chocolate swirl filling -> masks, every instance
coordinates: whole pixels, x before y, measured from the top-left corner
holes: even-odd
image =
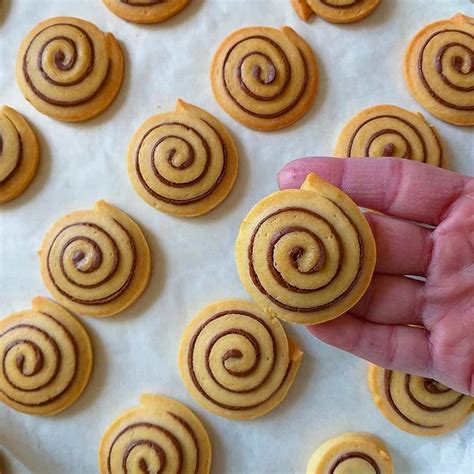
[[[333,1],[329,0],[320,0],[321,3],[332,8],[339,9],[347,9],[352,7],[358,3],[361,1],[359,0],[348,0],[347,3],[343,4],[334,3]]]
[[[184,460],[186,455],[178,438],[167,428],[156,423],[144,422],[138,422],[127,426],[120,431],[114,439],[110,447],[107,458],[107,469],[109,474],[113,474],[112,467],[112,456],[114,456],[114,449],[121,439],[131,436],[131,439],[123,450],[123,453],[118,453],[122,460],[121,465],[124,474],[135,471],[132,467],[129,471],[128,462],[135,450],[146,447],[159,461],[160,467],[157,473],[161,473],[165,471],[169,458],[177,461],[177,473],[183,473]],[[194,469],[195,474],[199,472],[201,457],[198,441],[196,435],[189,424],[183,419],[177,415],[171,412],[167,412],[179,425],[181,429],[184,429],[189,435],[193,443],[196,455],[196,461]],[[172,453],[152,439],[154,435],[164,436],[173,447]],[[138,460],[138,469],[143,473],[148,474],[152,472],[145,457],[141,456]],[[136,439],[133,433],[134,430],[140,430],[145,428],[148,434],[146,439],[141,436]]]
[[[338,457],[334,463],[330,468],[328,472],[330,474],[334,474],[337,468],[342,464],[353,459],[361,459],[368,463],[373,469],[375,474],[380,474],[381,471],[376,461],[372,457],[365,453],[356,451],[352,451],[344,454]]]
[[[49,314],[41,313],[41,317],[47,318],[49,324],[58,327],[66,338],[65,343],[72,347],[74,357],[65,361],[59,344],[49,332],[37,326],[30,324],[17,324],[9,328],[0,335],[0,340],[11,333],[18,332],[18,338],[7,344],[1,356],[1,378],[8,384],[3,389],[0,385],[0,390],[7,398],[20,405],[27,407],[39,407],[53,403],[67,392],[75,379],[78,367],[78,349],[75,339],[66,326]],[[31,388],[27,388],[14,381],[7,369],[7,359],[11,351],[15,356],[15,367],[23,377],[32,378],[41,374],[41,371],[53,368],[49,377]],[[45,389],[49,389],[43,400],[35,402],[26,402],[24,397],[13,396],[8,387],[20,392],[34,395]],[[69,375],[58,385],[57,379],[61,368],[66,364],[72,367]],[[46,357],[42,350],[40,340],[48,346],[53,356],[53,360]],[[28,348],[34,359],[32,364],[28,353],[22,352]],[[33,366],[31,370],[27,370],[27,361]]]
[[[229,98],[243,111],[255,117],[267,119],[279,117],[287,113],[297,105],[306,91],[308,80],[308,66],[305,57],[299,49],[297,49],[304,67],[301,84],[299,90],[289,104],[282,107],[281,110],[271,113],[259,113],[252,110],[232,94],[225,73],[228,63],[230,57],[238,46],[248,41],[257,40],[268,43],[273,49],[280,59],[284,66],[284,70],[278,70],[270,56],[260,51],[250,51],[241,57],[235,70],[235,77],[242,91],[248,96],[259,101],[268,102],[281,98],[285,94],[292,79],[293,73],[291,63],[285,52],[279,44],[267,36],[259,35],[251,35],[235,43],[226,54],[222,66],[222,70],[223,84]],[[267,72],[266,77],[263,73],[261,66],[255,64],[252,69],[252,75],[260,84],[265,85],[273,84],[279,75],[283,75],[284,80],[279,88],[272,95],[264,95],[258,94],[250,88],[243,73],[243,69],[245,62],[250,58],[262,58],[266,66]]]
[[[299,307],[291,306],[281,301],[275,296],[269,293],[260,280],[254,265],[254,247],[260,229],[268,220],[285,212],[302,213],[311,218],[320,220],[327,225],[336,239],[339,250],[340,260],[336,271],[330,281],[324,285],[316,288],[300,288],[286,281],[277,268],[274,261],[274,250],[279,239],[284,235],[295,232],[304,232],[309,234],[314,240],[319,249],[320,256],[314,267],[304,273],[315,273],[323,267],[326,257],[324,246],[319,238],[310,231],[304,228],[291,226],[278,230],[271,238],[269,247],[267,251],[267,263],[274,280],[278,285],[296,293],[316,294],[320,290],[329,286],[339,274],[344,264],[344,249],[340,238],[331,223],[319,214],[306,208],[292,207],[283,208],[264,217],[256,226],[251,236],[248,251],[248,263],[250,276],[254,284],[259,290],[263,294],[279,307],[289,311],[304,313],[320,311],[337,303],[348,295],[359,279],[362,267],[364,255],[364,245],[359,231],[350,218],[338,205],[334,203],[351,224],[357,234],[360,252],[359,265],[355,277],[347,288],[328,303],[307,307]],[[291,250],[289,257],[294,268],[296,259],[302,252],[301,247],[296,247]]]
[[[466,105],[452,102],[447,97],[442,97],[431,86],[424,67],[425,61],[429,62],[433,62],[434,69],[447,87],[447,90],[451,89],[457,91],[468,93],[474,92],[474,86],[464,87],[453,83],[445,74],[443,68],[443,58],[449,49],[456,47],[461,48],[464,52],[464,57],[459,56],[455,56],[450,65],[456,73],[466,75],[474,73],[474,51],[466,45],[456,41],[449,41],[438,50],[435,57],[426,57],[425,52],[430,43],[441,35],[447,35],[449,38],[449,33],[465,36],[467,40],[474,40],[474,35],[462,30],[452,29],[444,29],[433,34],[425,41],[421,49],[418,59],[418,70],[419,76],[426,90],[434,100],[446,107],[462,111],[474,111],[474,105]],[[470,67],[465,71],[463,67],[467,63]]]
[[[144,7],[162,4],[170,0],[120,0],[120,2],[131,6],[138,7]]]
[[[190,143],[183,137],[173,134],[168,135],[158,140],[153,146],[150,155],[147,159],[150,160],[152,170],[154,175],[158,181],[171,188],[186,188],[197,184],[203,181],[206,177],[210,168],[214,163],[213,153],[206,138],[195,128],[189,125],[173,121],[162,123],[149,129],[143,136],[138,145],[135,156],[135,170],[139,180],[142,185],[150,195],[157,199],[170,204],[181,206],[198,202],[206,198],[214,192],[220,184],[225,175],[227,168],[228,155],[226,146],[223,139],[217,130],[209,123],[205,120],[201,119],[210,129],[213,134],[218,138],[221,147],[222,157],[222,166],[219,174],[216,180],[209,185],[206,189],[195,196],[190,198],[177,199],[165,196],[152,187],[154,183],[149,183],[144,178],[140,163],[140,153],[146,139],[155,131],[164,127],[173,126],[180,128],[185,132],[192,133],[198,140],[205,151],[204,156],[198,156]],[[172,167],[178,170],[184,170],[188,168],[197,160],[204,160],[204,165],[200,174],[193,179],[186,182],[173,182],[165,178],[158,169],[155,163],[155,153],[160,145],[164,145],[168,139],[175,139],[183,142],[187,150],[187,158],[177,165],[174,160],[176,151],[174,148],[168,153],[167,161]]]
[[[23,58],[22,69],[25,80],[30,88],[36,96],[49,104],[62,107],[71,107],[80,105],[88,102],[93,99],[100,93],[108,78],[110,67],[110,61],[108,61],[105,75],[100,80],[93,91],[80,99],[74,100],[53,99],[40,90],[35,84],[35,79],[29,75],[28,67],[36,61],[36,66],[42,77],[50,84],[57,87],[64,88],[75,86],[84,82],[89,78],[95,66],[95,47],[94,42],[86,30],[76,25],[69,23],[58,23],[46,27],[38,32],[32,39],[27,47]],[[76,64],[78,57],[84,55],[80,45],[78,46],[74,40],[61,34],[48,39],[45,43],[41,45],[37,58],[31,58],[30,50],[40,35],[47,31],[61,26],[77,30],[85,41],[90,52],[90,56],[87,67],[76,79],[70,81],[63,79],[59,80],[55,79],[48,74],[44,67],[44,62],[43,58],[45,50],[48,46],[57,42],[64,42],[71,48],[72,52],[68,61],[66,61],[67,54],[61,49],[55,52],[54,61],[59,77],[61,72],[67,72],[72,70]]]
[[[374,141],[380,137],[394,135],[399,137],[404,144],[405,148],[403,156],[396,155],[397,150],[394,143],[390,142],[386,144],[382,152],[382,156],[391,157],[398,156],[398,157],[410,159],[413,155],[412,145],[406,137],[398,130],[391,128],[384,128],[370,135],[365,145],[364,154],[365,157],[376,156],[370,151]],[[427,146],[423,137],[418,128],[408,121],[396,115],[381,115],[371,118],[360,124],[353,133],[349,141],[347,152],[347,156],[353,156],[353,152],[354,142],[357,140],[359,132],[367,125],[372,124],[382,119],[390,119],[410,128],[416,135],[420,143],[422,150],[422,162],[426,162],[428,157],[427,154]],[[442,155],[442,149],[436,134],[433,135],[436,141],[440,156]]]
[[[123,258],[116,241],[112,235],[99,225],[87,222],[76,223],[65,227],[56,234],[48,250],[47,259],[47,270],[51,281],[57,291],[70,300],[80,304],[89,305],[98,305],[105,304],[116,299],[126,291],[131,282],[134,275],[137,262],[135,245],[131,235],[116,219],[112,220],[126,236],[126,242],[131,254],[131,262],[129,272],[118,288],[113,288],[111,292],[98,298],[88,299],[80,298],[67,291],[57,282],[53,268],[59,267],[61,273],[65,280],[75,287],[83,289],[94,289],[102,287],[115,276]],[[100,280],[90,284],[85,284],[75,281],[67,271],[64,259],[68,247],[78,242],[87,243],[91,254],[90,261],[86,261],[84,252],[80,250],[75,252],[72,256],[72,262],[75,268],[82,273],[93,273],[102,269],[103,255],[100,246],[89,237],[78,235],[69,239],[63,244],[58,253],[52,253],[55,243],[61,238],[61,234],[76,227],[79,235],[81,227],[92,228],[106,242],[107,250],[112,256],[112,263],[106,274]]]
[[[271,328],[265,321],[254,314],[243,310],[227,310],[216,314],[204,322],[196,331],[193,335],[189,345],[188,355],[187,359],[188,371],[195,386],[198,390],[207,400],[220,407],[225,409],[234,411],[247,410],[259,407],[264,404],[269,400],[281,389],[287,378],[292,363],[290,362],[276,390],[272,393],[264,400],[253,404],[233,405],[225,404],[214,398],[206,391],[196,374],[194,367],[195,362],[194,355],[196,344],[199,337],[209,324],[219,319],[228,315],[237,315],[249,318],[257,322],[268,336],[272,343],[272,349],[270,354],[262,354],[260,346],[256,338],[247,331],[240,328],[233,328],[222,331],[214,335],[207,343],[205,354],[206,371],[209,377],[221,388],[226,392],[243,394],[255,392],[263,386],[272,374],[278,357],[276,340]],[[239,359],[243,356],[242,352],[238,349],[233,348],[228,350],[221,359],[222,366],[228,373],[236,377],[246,377],[250,376],[256,372],[263,357],[268,359],[272,362],[265,375],[259,383],[251,388],[238,390],[224,385],[218,381],[214,374],[210,365],[210,355],[215,344],[222,338],[230,334],[235,334],[243,338],[250,343],[254,351],[255,361],[249,369],[237,371],[231,369],[226,366],[227,359]]]
[[[430,425],[422,424],[408,417],[396,403],[393,398],[392,393],[392,384],[393,372],[389,370],[384,370],[384,387],[385,395],[391,407],[403,420],[412,425],[423,428],[440,428],[444,425]],[[437,407],[429,406],[419,401],[413,393],[410,384],[412,376],[408,374],[405,374],[403,388],[412,403],[422,410],[428,412],[438,413],[446,411],[452,408],[462,401],[465,396],[461,394],[450,403],[443,406]],[[434,395],[439,395],[454,391],[443,386],[434,380],[425,378],[423,381],[423,386],[426,391]]]

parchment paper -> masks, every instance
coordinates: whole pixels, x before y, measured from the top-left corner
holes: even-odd
[[[43,474],[96,473],[97,448],[102,433],[117,415],[138,403],[139,394],[149,391],[166,394],[188,404],[202,419],[210,433],[214,452],[213,473],[302,473],[313,450],[329,437],[351,430],[372,432],[382,437],[390,447],[397,473],[424,474],[442,473],[473,474],[474,461],[474,421],[448,435],[436,438],[422,438],[403,433],[386,421],[373,404],[366,383],[366,363],[314,340],[303,327],[286,327],[305,352],[301,369],[287,399],[269,415],[254,421],[230,421],[209,414],[192,401],[178,375],[177,348],[184,326],[202,306],[223,297],[247,297],[236,274],[233,248],[240,221],[255,202],[276,189],[276,173],[285,162],[304,155],[330,154],[341,126],[362,108],[388,102],[413,110],[423,110],[409,95],[401,74],[402,56],[411,37],[425,24],[461,11],[472,16],[474,8],[470,0],[386,0],[368,19],[352,25],[336,26],[315,17],[308,25],[299,20],[287,0],[194,0],[181,14],[164,24],[151,26],[130,25],[111,14],[99,0],[5,0],[0,20],[0,100],[24,113],[41,137],[42,159],[38,176],[24,195],[0,209],[0,316],[29,307],[34,295],[49,295],[40,278],[37,250],[47,229],[62,215],[73,210],[90,208],[97,199],[104,199],[126,211],[141,225],[152,248],[154,269],[148,289],[136,304],[120,315],[107,320],[81,319],[93,337],[95,366],[90,384],[77,403],[59,416],[44,418],[25,416],[0,405],[0,442],[33,472]],[[178,97],[204,108],[221,119],[235,137],[240,153],[240,173],[234,190],[224,204],[206,216],[192,220],[174,218],[154,210],[138,197],[128,181],[124,155],[131,135],[147,116],[172,109]],[[233,30],[247,25],[293,26],[314,48],[322,72],[318,101],[304,119],[291,128],[273,133],[259,133],[240,126],[223,112],[212,97],[208,76],[210,58],[220,42]],[[122,43],[126,56],[126,80],[114,106],[97,118],[81,124],[60,123],[40,114],[24,100],[15,82],[15,54],[24,35],[39,21],[57,15],[79,16],[92,21],[102,30],[113,32]],[[427,116],[439,130],[453,170],[474,176],[473,129],[451,126]]]

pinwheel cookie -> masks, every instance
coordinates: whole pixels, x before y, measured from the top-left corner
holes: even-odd
[[[149,247],[142,232],[136,223],[122,211],[104,201],[98,201],[94,209],[73,212],[58,220],[45,236],[39,253],[43,280],[48,289],[57,300],[66,307],[80,314],[101,317],[110,316],[120,312],[129,306],[142,294],[148,282],[151,269],[151,259]]]
[[[446,165],[440,140],[436,131],[433,126],[429,125],[421,114],[408,111],[402,108],[391,105],[379,105],[361,111],[348,122],[340,133],[333,154],[340,157],[398,157],[440,166]]]
[[[26,190],[36,174],[40,155],[38,141],[35,134],[28,123],[21,114],[9,107],[5,106],[0,107],[0,204],[13,200]]]
[[[116,15],[127,21],[138,23],[158,23],[167,20],[181,11],[189,2],[189,0],[102,0],[105,5]]]
[[[455,429],[469,417],[474,407],[474,398],[459,393],[431,379],[395,371],[387,370],[372,364],[369,369],[369,387],[375,403],[387,419],[397,427],[412,434],[424,436],[440,435]]]
[[[172,399],[159,395],[146,394],[141,396],[139,406],[126,411],[114,421],[104,434],[99,447],[99,474],[132,473],[182,473],[209,474],[211,461],[211,445],[207,432],[198,418],[184,405]]]
[[[118,94],[123,79],[123,56],[120,46],[112,34],[104,33],[91,23],[81,19],[69,17],[55,17],[39,23],[26,37],[20,47],[17,59],[17,80],[24,97],[39,111],[55,119],[72,122],[87,120],[99,114],[107,108]]]
[[[339,189],[314,174],[310,174],[300,190],[286,190],[275,193],[263,199],[250,211],[241,224],[236,246],[236,258],[238,271],[243,285],[260,307],[271,314],[290,322],[302,324],[320,323],[337,317],[350,309],[362,297],[368,286],[374,270],[376,255],[375,243],[369,224],[355,203]]]
[[[145,121],[133,136],[128,152],[128,167],[129,177],[137,193],[149,204],[157,209],[174,215],[188,217],[201,215],[210,211],[222,202],[230,192],[235,182],[238,169],[238,160],[236,148],[232,138],[224,126],[214,117],[202,109],[178,99],[175,111],[154,116]]]
[[[92,369],[92,350],[89,336],[78,320],[62,307],[45,298],[35,297],[32,303],[32,310],[26,310],[15,313],[0,321],[0,358],[2,362],[0,368],[0,400],[17,411],[37,415],[52,415],[65,409],[77,400],[86,386]]]
[[[313,13],[319,16],[325,20],[334,23],[349,23],[358,21],[366,17],[372,13],[380,3],[380,0],[291,0],[293,7],[302,20],[307,21]]]
[[[321,445],[314,453],[310,459],[307,467],[306,474],[337,474],[341,473],[354,474],[393,474],[393,464],[389,453],[384,443],[377,437],[368,433],[364,433],[350,432],[330,439]]]
[[[179,353],[179,361],[181,374],[186,386],[195,400],[208,410],[220,416],[236,419],[247,419],[261,416],[270,411],[284,399],[293,382],[301,361],[302,353],[294,343],[288,340],[280,322],[262,311],[254,304],[243,300],[232,299],[216,302],[206,307],[192,320],[186,329],[181,341]]]
[[[441,120],[457,125],[466,126],[474,125],[474,18],[458,14],[449,19],[438,21],[430,24],[417,33],[409,45],[405,55],[404,70],[405,78],[409,89],[414,98],[430,113]]]
[[[266,27],[251,27],[237,30],[225,39],[214,56],[211,69],[211,82],[214,94],[221,107],[236,120],[250,128],[267,131],[284,128],[299,120],[309,110],[315,99],[318,86],[318,70],[316,60],[310,47],[295,31],[288,27],[277,29]]]

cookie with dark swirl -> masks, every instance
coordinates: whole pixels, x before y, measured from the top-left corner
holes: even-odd
[[[375,365],[370,365],[368,376],[369,386],[374,402],[388,420],[397,427],[412,434],[423,436],[429,436],[440,435],[455,429],[463,423],[470,415],[474,407],[474,398],[455,391],[431,379],[412,375],[401,372],[384,369]]]
[[[17,411],[35,415],[51,415],[63,411],[77,400],[87,385],[92,368],[93,358],[91,343],[87,332],[77,319],[62,307],[46,298],[37,297],[32,300],[32,309],[15,313],[0,321],[0,400]]]
[[[340,133],[333,154],[340,157],[396,157],[409,159],[438,166],[446,166],[446,160],[443,155],[441,143],[436,130],[433,126],[427,123],[422,114],[411,112],[402,108],[391,105],[379,105],[361,111],[348,122]]]
[[[174,16],[184,9],[190,0],[101,0],[111,12],[125,20],[130,22],[147,24],[148,23],[157,23],[162,22]]]
[[[236,120],[248,127],[264,131],[280,129],[289,126],[305,115],[315,101],[319,80],[317,63],[313,52],[308,44],[292,29],[286,26],[279,29],[264,27],[253,27],[237,30],[225,39],[214,56],[211,68],[211,82],[214,94],[221,107]]]
[[[215,117],[204,110],[178,99],[175,111],[154,116],[145,121],[133,136],[128,153],[128,167],[129,177],[137,193],[149,204],[159,210],[181,217],[191,217],[205,214],[220,204],[230,192],[235,182],[238,169],[237,151],[233,139],[227,130]]]
[[[56,300],[68,308],[80,314],[99,317],[111,316],[122,311],[132,304],[142,293],[148,284],[151,268],[151,257],[147,242],[139,226],[121,210],[103,201],[98,201],[94,209],[73,212],[58,220],[47,233],[43,241],[40,252],[41,273],[46,286]]]
[[[24,192],[31,182],[36,174],[40,156],[39,144],[36,135],[24,117],[12,108],[3,105],[0,109],[0,204],[10,201],[14,199]]]
[[[288,339],[280,322],[262,311],[254,304],[244,300],[230,299],[216,302],[204,308],[189,324],[184,333],[180,344],[179,355],[180,372],[187,388],[194,399],[206,409],[217,415],[233,419],[248,419],[262,416],[274,408],[284,399],[294,380],[301,361],[302,353],[296,345]]]
[[[405,55],[404,68],[405,78],[409,89],[415,100],[431,114],[444,121],[453,124],[463,126],[474,126],[474,18],[457,14],[451,18],[435,22],[428,25],[416,34],[408,47]]]
[[[112,34],[102,32],[93,24],[81,19],[69,17],[55,17],[42,22],[32,29],[25,38],[20,47],[17,58],[17,80],[24,97],[39,111],[55,119],[71,122],[83,121],[98,115],[110,105],[118,93],[122,83],[123,73],[123,54],[119,44]]]
[[[140,397],[140,405],[126,411],[115,420],[103,435],[99,449],[99,474],[134,473],[180,473],[209,474],[211,464],[211,444],[207,433],[201,422],[191,410],[176,400],[159,395],[145,394]]]
[[[313,12],[325,20],[334,23],[349,23],[361,20],[371,14],[379,4],[381,0],[292,0],[293,6],[300,17],[306,22]]]
[[[349,432],[330,439],[325,442],[316,450],[310,459],[307,467],[306,474],[336,474],[340,473],[375,474],[394,474],[393,465],[391,457],[385,444],[377,437],[368,433]]]
[[[300,190],[286,190],[277,192],[263,199],[251,210],[242,222],[236,245],[236,262],[242,284],[260,307],[271,314],[289,322],[304,324],[316,324],[338,317],[355,305],[365,292],[373,274],[376,256],[375,241],[368,223],[356,204],[339,189],[314,174],[310,174]]]

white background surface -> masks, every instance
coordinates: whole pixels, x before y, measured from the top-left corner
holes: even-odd
[[[194,0],[180,15],[162,25],[144,26],[130,25],[111,14],[98,0],[6,0],[0,20],[0,100],[25,114],[41,137],[42,159],[37,178],[23,196],[0,209],[0,316],[29,307],[32,296],[48,294],[41,280],[37,253],[42,237],[55,220],[67,212],[91,207],[101,197],[129,213],[142,227],[152,248],[154,269],[148,289],[136,304],[120,315],[107,320],[82,319],[92,336],[95,352],[95,367],[90,384],[79,401],[64,413],[50,418],[28,417],[0,405],[0,442],[15,454],[32,472],[44,474],[95,473],[98,441],[108,424],[125,409],[136,405],[141,392],[160,392],[188,404],[200,415],[211,436],[214,454],[213,473],[302,473],[313,450],[327,438],[348,430],[370,431],[385,439],[393,455],[396,472],[405,474],[472,473],[474,462],[474,420],[455,432],[439,438],[420,438],[401,432],[386,421],[373,404],[366,386],[366,363],[322,344],[311,338],[302,326],[287,328],[306,353],[301,368],[288,398],[272,413],[255,421],[239,422],[218,418],[204,411],[191,400],[178,375],[177,346],[185,325],[202,306],[222,297],[246,297],[235,270],[233,248],[240,221],[255,202],[276,189],[276,173],[286,161],[309,154],[330,154],[341,126],[363,107],[389,102],[414,110],[422,110],[407,92],[401,73],[402,55],[411,37],[425,24],[460,11],[473,15],[474,5],[468,0],[387,0],[368,18],[354,25],[336,26],[315,18],[307,25],[299,20],[287,0]],[[155,211],[137,196],[128,181],[125,163],[126,146],[134,130],[151,114],[172,109],[177,96],[206,109],[226,124],[238,143],[241,168],[234,192],[216,211],[195,220],[178,219]],[[223,113],[211,95],[208,72],[212,54],[223,38],[236,28],[251,25],[278,25],[292,25],[313,47],[321,68],[321,85],[316,104],[303,120],[287,130],[265,134],[245,129]],[[40,114],[24,100],[14,80],[15,53],[24,35],[40,20],[57,15],[79,16],[92,21],[102,30],[113,32],[121,42],[126,55],[126,80],[115,104],[98,118],[81,124],[62,124]],[[429,117],[440,132],[453,169],[474,176],[473,130],[451,126]]]

